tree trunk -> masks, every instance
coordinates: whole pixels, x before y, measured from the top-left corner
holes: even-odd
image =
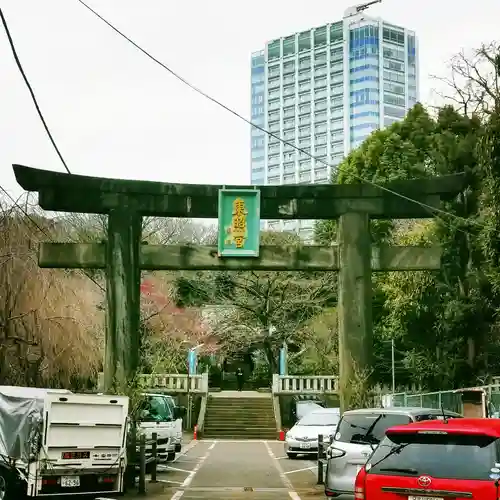
[[[273,350],[272,346],[270,342],[266,340],[263,344],[264,351],[269,365],[270,372],[273,374],[278,373],[278,362]]]

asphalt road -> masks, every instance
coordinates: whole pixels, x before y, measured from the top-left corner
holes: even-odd
[[[282,500],[288,498],[294,500],[302,500],[325,499],[323,487],[316,485],[317,479],[316,461],[304,459],[291,460],[286,457],[283,447],[283,443],[274,441],[252,441],[208,440],[192,442],[174,462],[159,466],[158,479],[162,487],[162,492],[149,497],[156,500],[218,500],[233,499]],[[353,497],[345,497],[338,500],[351,500]]]

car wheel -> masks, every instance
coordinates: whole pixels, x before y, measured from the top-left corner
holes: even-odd
[[[297,453],[292,453],[288,452],[287,455],[289,459],[296,459],[298,455]]]
[[[175,459],[175,452],[169,452],[167,455],[167,462],[172,461]]]

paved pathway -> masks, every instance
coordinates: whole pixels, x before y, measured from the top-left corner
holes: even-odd
[[[282,443],[274,441],[254,441],[206,440],[192,442],[186,447],[186,451],[173,462],[159,467],[158,478],[163,486],[163,492],[150,498],[157,500],[224,500],[229,499],[282,500],[288,498],[294,500],[325,499],[323,487],[316,485],[316,469],[314,460],[291,460],[286,457]]]

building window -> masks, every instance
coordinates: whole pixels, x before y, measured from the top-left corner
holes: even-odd
[[[315,171],[315,178],[316,180],[325,179],[327,178],[327,169],[326,167],[324,168],[316,168]]]
[[[405,102],[405,98],[403,97],[398,96],[389,94],[384,94],[384,103],[387,104],[404,107],[406,103]]]
[[[400,118],[400,119],[404,118],[406,114],[406,110],[403,108],[399,108],[392,106],[384,106],[384,115],[387,115],[393,117]]]
[[[272,177],[268,177],[268,184],[275,185],[279,185],[280,183],[280,177],[278,176],[274,176]]]
[[[341,47],[339,48],[334,48],[331,50],[331,54],[330,59],[332,63],[343,61],[343,48]]]
[[[384,82],[384,91],[389,92],[396,94],[403,95],[405,94],[405,91],[404,86],[388,82]]]
[[[327,135],[325,134],[315,135],[315,144],[316,146],[323,145],[327,143]]]
[[[311,181],[311,173],[309,172],[301,172],[299,175],[299,182],[307,182]]]
[[[315,88],[320,88],[326,86],[327,82],[327,79],[325,78],[318,78],[320,79],[316,79],[315,84]]]
[[[304,57],[299,59],[299,68],[302,69],[306,69],[311,67],[311,61],[310,57]]]
[[[320,111],[315,113],[314,118],[316,122],[323,121],[327,119],[327,112],[325,111]]]
[[[288,175],[284,175],[283,182],[285,184],[294,184],[296,179],[295,174],[286,174]]]
[[[327,101],[326,99],[323,99],[315,101],[315,110],[320,111],[325,110],[327,107]]]
[[[400,45],[404,45],[405,38],[404,35],[404,31],[401,31],[384,27],[383,30],[383,40],[385,41],[394,43]]]
[[[385,58],[394,59],[400,61],[404,61],[405,57],[405,53],[404,50],[402,50],[392,47],[384,46],[383,51],[383,55]]]
[[[311,49],[311,30],[298,34],[298,49],[299,53],[302,52],[306,51]]]
[[[404,62],[399,62],[391,60],[385,59],[383,65],[385,69],[387,69],[395,71],[403,72],[405,71],[405,67]]]
[[[330,43],[332,44],[339,43],[343,41],[343,22],[337,22],[339,23],[335,23],[330,26]]]
[[[281,56],[281,40],[275,40],[277,41],[270,42],[267,47],[268,56],[267,58],[269,61],[279,59]]]

